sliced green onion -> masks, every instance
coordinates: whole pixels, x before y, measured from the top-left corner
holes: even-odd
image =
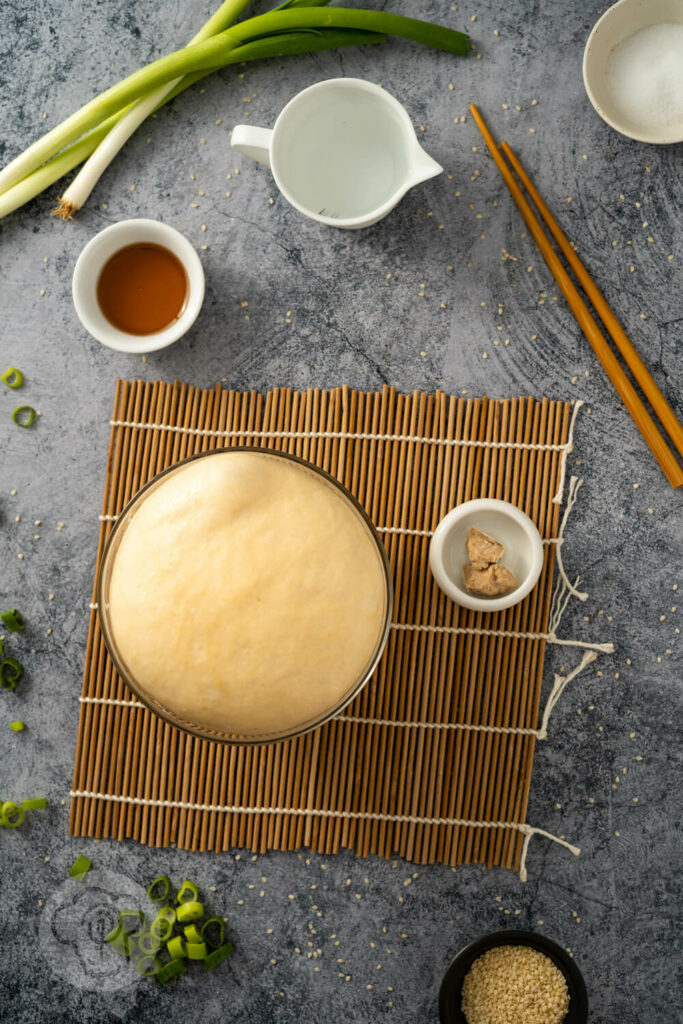
[[[203,941],[202,937],[195,924],[191,924],[184,927],[183,929],[185,938],[188,943],[199,943]]]
[[[20,387],[23,382],[23,375],[21,371],[14,367],[9,367],[5,372],[0,375],[0,381],[8,387],[14,389]]]
[[[159,971],[156,976],[158,980],[161,984],[165,984],[177,977],[185,973],[187,968],[183,960],[178,959],[174,959],[162,967]]]
[[[204,916],[204,908],[203,903],[196,901],[182,903],[177,910],[177,919],[179,923],[183,924],[199,920]]]
[[[15,424],[23,428],[28,428],[33,424],[36,414],[34,408],[25,404],[16,408],[12,413],[12,419]]]
[[[0,688],[9,691],[15,689],[17,682],[23,677],[23,667],[17,659],[13,658],[5,658],[0,664]]]
[[[186,943],[186,955],[191,960],[202,960],[206,959],[208,952],[206,944],[202,942],[197,943]]]
[[[153,881],[149,887],[147,892],[149,899],[153,902],[162,902],[167,898],[170,891],[171,882],[167,875],[161,875]],[[159,888],[163,891],[158,892]]]
[[[216,949],[204,959],[203,964],[205,970],[211,970],[228,957],[232,956],[234,952],[234,946],[229,942]]]
[[[176,896],[176,903],[183,903],[198,900],[199,894],[196,884],[191,881],[186,880]]]
[[[139,935],[137,939],[139,950],[147,956],[152,956],[157,953],[161,946],[161,939],[150,930]]]
[[[13,829],[22,825],[25,820],[25,809],[12,801],[8,801],[3,803],[0,809],[0,823],[4,826]]]
[[[86,857],[82,855],[79,855],[71,868],[68,875],[76,880],[76,881],[81,882],[90,868],[92,862]]]
[[[221,917],[210,917],[204,924],[201,929],[201,937],[212,949],[216,949],[223,945],[225,940],[225,923]]]
[[[111,949],[123,956],[129,957],[134,950],[135,940],[123,933],[120,923],[104,938]]]
[[[25,724],[22,720],[17,720],[10,723],[10,728],[14,733],[18,733],[25,730]]]
[[[47,806],[47,799],[44,797],[39,797],[35,798],[32,798],[22,801],[22,807],[26,810],[34,810],[45,809]]]
[[[181,959],[187,956],[186,944],[182,936],[175,936],[167,942],[166,945],[167,950],[172,959]]]
[[[136,964],[136,969],[141,976],[148,977],[157,975],[162,968],[162,962],[156,957],[152,955],[147,955],[140,958]]]
[[[160,908],[155,919],[150,926],[150,932],[160,940],[160,942],[164,942],[171,936],[176,919],[176,910],[172,907],[167,905]]]
[[[145,916],[143,910],[133,910],[127,909],[119,912],[119,922],[123,933],[128,937],[135,936],[143,932],[145,923]]]
[[[22,616],[16,608],[13,608],[0,614],[0,618],[9,631],[13,633],[24,631],[25,623]]]

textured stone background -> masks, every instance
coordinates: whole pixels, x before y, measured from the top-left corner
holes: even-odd
[[[128,144],[75,224],[48,218],[56,190],[0,224],[1,363],[21,366],[27,379],[21,396],[44,414],[32,431],[20,431],[8,419],[17,395],[0,390],[2,604],[18,604],[29,622],[26,634],[5,644],[28,668],[20,690],[0,699],[2,796],[47,793],[51,805],[17,833],[1,833],[0,1016],[3,1022],[208,1021],[435,1021],[438,985],[451,956],[472,937],[505,925],[537,928],[572,949],[588,983],[594,1022],[663,1024],[676,1019],[680,889],[680,655],[676,588],[681,566],[681,506],[610,387],[544,266],[471,122],[453,123],[476,100],[498,134],[516,147],[669,398],[681,413],[680,149],[647,147],[616,135],[597,118],[584,95],[580,67],[585,37],[606,4],[601,0],[449,3],[396,0],[391,7],[470,30],[483,59],[457,59],[406,44],[304,57],[218,74],[165,109]],[[586,399],[570,468],[586,477],[565,550],[568,570],[581,573],[591,599],[569,606],[563,635],[615,642],[617,653],[601,659],[573,683],[553,715],[549,742],[538,746],[528,819],[581,845],[580,859],[539,838],[531,842],[528,884],[509,873],[473,867],[456,871],[340,855],[198,855],[68,839],[65,798],[70,786],[91,584],[115,377],[182,379],[205,387],[224,377],[235,388],[348,384],[512,396],[520,393]],[[412,191],[387,219],[363,233],[343,233],[305,221],[278,196],[268,171],[230,154],[229,128],[246,119],[269,126],[285,102],[303,86],[340,74],[378,81],[405,103],[426,147],[449,172]],[[98,91],[191,36],[213,7],[207,3],[100,0],[4,0],[0,5],[0,154],[3,162]],[[103,348],[80,328],[70,300],[70,278],[81,246],[106,224],[135,215],[157,217],[180,228],[202,251],[208,284],[205,308],[189,337],[145,362]],[[194,973],[170,990],[98,967],[72,923],[98,883],[108,892],[164,871],[215,888],[210,909],[227,915],[238,950],[230,966],[205,979]],[[96,863],[84,891],[64,878],[79,851]],[[574,654],[549,652],[546,683]],[[16,716],[29,724],[22,736],[8,732]]]

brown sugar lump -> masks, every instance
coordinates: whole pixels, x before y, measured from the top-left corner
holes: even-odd
[[[519,582],[513,573],[506,567],[495,563],[484,568],[478,568],[473,564],[467,563],[462,568],[465,585],[468,592],[476,595],[492,597],[502,596],[509,593],[519,586]]]
[[[468,531],[466,543],[468,557],[473,566],[477,569],[484,569],[490,564],[499,562],[505,550],[501,543],[477,528],[473,527]]]
[[[565,1020],[569,1007],[569,994],[564,976],[550,958],[531,947],[520,945],[502,945],[491,949],[475,960],[464,980],[462,990],[462,1011],[469,1024],[560,1024]]]

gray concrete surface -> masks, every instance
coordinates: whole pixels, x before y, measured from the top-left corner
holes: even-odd
[[[63,224],[47,216],[58,188],[0,224],[0,359],[25,371],[22,399],[43,412],[34,429],[21,431],[9,419],[19,395],[0,388],[2,604],[21,607],[29,627],[4,647],[24,661],[27,676],[15,694],[0,694],[2,797],[47,793],[51,806],[18,831],[0,833],[0,1019],[9,1024],[187,1021],[316,1022],[435,1021],[438,985],[450,958],[468,939],[501,926],[529,926],[570,947],[586,978],[595,1024],[668,1024],[680,1018],[680,666],[681,506],[605,377],[526,232],[469,116],[462,124],[470,100],[479,103],[495,131],[516,147],[671,402],[681,411],[681,147],[653,148],[617,136],[597,118],[584,95],[580,73],[583,44],[605,0],[446,3],[398,0],[391,7],[472,31],[478,53],[461,60],[404,43],[283,60],[219,73],[166,108],[122,152],[75,223]],[[528,819],[581,845],[580,859],[539,838],[531,844],[527,885],[512,874],[474,866],[456,871],[340,855],[194,855],[125,843],[70,840],[67,820],[88,612],[114,384],[116,377],[176,378],[207,387],[223,377],[232,388],[348,384],[373,390],[386,381],[400,388],[586,399],[570,469],[586,478],[564,552],[567,568],[581,574],[591,598],[566,610],[563,634],[614,642],[616,655],[601,658],[573,683],[553,715],[549,739],[537,752]],[[448,172],[411,192],[387,220],[362,233],[343,233],[307,222],[279,196],[268,171],[230,154],[229,128],[244,119],[269,126],[284,103],[303,86],[340,74],[379,82],[406,104],[425,146]],[[0,6],[0,157],[5,161],[99,90],[191,36],[212,5],[110,0],[5,0]],[[157,217],[184,231],[201,250],[208,283],[205,307],[189,337],[145,362],[104,349],[80,328],[70,298],[71,274],[80,249],[102,226],[135,215]],[[195,973],[165,991],[99,961],[78,927],[90,903],[163,872],[197,879],[213,912],[226,914],[237,951],[231,965],[206,978]],[[93,858],[94,868],[82,889],[65,877],[78,852]],[[545,686],[573,654],[550,652]],[[20,716],[29,728],[14,736],[8,724]]]

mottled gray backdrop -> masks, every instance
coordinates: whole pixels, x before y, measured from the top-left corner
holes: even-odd
[[[670,400],[681,413],[681,149],[648,147],[622,138],[597,119],[582,90],[581,55],[588,31],[606,5],[602,0],[526,2],[397,0],[388,6],[471,31],[478,50],[464,60],[404,43],[296,58],[221,72],[181,97],[141,129],[115,162],[74,224],[48,218],[58,188],[0,224],[1,361],[25,371],[22,399],[43,412],[34,429],[22,431],[9,420],[19,395],[0,388],[2,604],[20,606],[29,624],[25,634],[4,644],[26,664],[26,677],[15,694],[0,694],[0,792],[4,798],[46,793],[51,803],[20,830],[0,833],[0,1018],[12,1024],[186,1021],[319,1022],[434,1022],[439,982],[452,954],[478,934],[506,925],[538,928],[572,950],[587,980],[594,1022],[668,1024],[676,1019],[682,995],[675,951],[680,932],[680,622],[681,506],[606,379],[525,230],[466,110],[476,100],[496,132],[516,147]],[[586,481],[569,529],[564,559],[572,575],[580,571],[590,599],[567,608],[563,635],[615,642],[615,656],[603,656],[571,685],[552,717],[549,741],[538,746],[528,820],[581,845],[580,859],[538,837],[531,844],[527,885],[510,872],[413,866],[351,856],[190,854],[68,839],[67,816],[91,586],[115,379],[120,376],[247,388],[331,386],[414,388],[499,397],[527,394],[586,399],[570,464]],[[424,144],[448,172],[411,192],[386,220],[362,233],[346,233],[307,222],[279,196],[268,171],[230,153],[229,129],[243,120],[266,125],[300,88],[340,74],[377,81],[406,104]],[[0,152],[3,162],[100,90],[191,37],[212,10],[207,1],[5,0],[0,5]],[[145,362],[104,349],[80,328],[70,298],[71,274],[81,246],[106,224],[136,216],[158,217],[180,229],[202,250],[208,293],[200,319],[185,340]],[[237,952],[231,964],[206,977],[198,970],[166,990],[112,964],[83,929],[105,902],[133,900],[136,887],[161,871],[198,880],[212,911],[226,914]],[[65,877],[79,851],[92,858],[94,867],[82,888]],[[576,664],[575,652],[549,651],[545,674]],[[16,717],[28,723],[23,735],[8,730]]]

